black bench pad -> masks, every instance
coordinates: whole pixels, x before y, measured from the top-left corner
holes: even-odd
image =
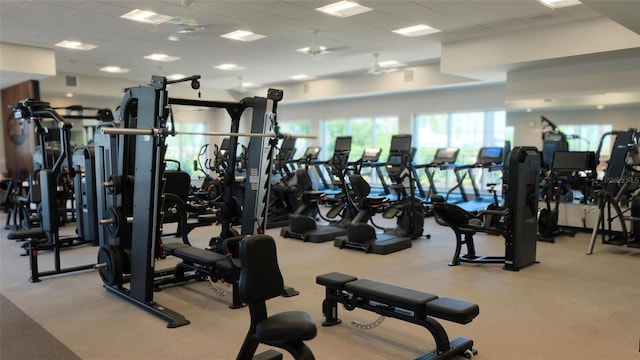
[[[187,247],[191,246],[180,242],[171,242],[169,243],[163,243],[163,250],[166,255],[173,255],[176,249]]]
[[[325,274],[316,276],[316,283],[321,285],[340,290],[344,290],[344,285],[349,282],[357,280],[357,277],[336,272],[333,272]]]
[[[476,304],[460,300],[443,297],[435,300],[431,301],[426,304],[427,314],[431,316],[462,324],[466,324],[472,321],[479,313],[479,306]]]
[[[32,228],[34,229],[29,229],[9,232],[7,235],[7,239],[13,240],[32,239],[39,239],[46,238],[46,232],[40,228]]]
[[[380,302],[387,305],[394,306],[424,315],[425,311],[425,304],[434,300],[439,299],[437,295],[399,287],[365,279],[359,279],[345,284],[345,290],[353,293],[357,296],[362,296],[369,300]]]
[[[223,260],[227,261],[224,255],[203,249],[190,246],[185,247],[180,247],[174,250],[173,255],[188,261],[206,266],[211,267],[215,266],[216,262]]]

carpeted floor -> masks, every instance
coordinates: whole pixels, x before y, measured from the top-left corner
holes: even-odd
[[[349,312],[340,307],[339,316],[344,323],[331,327],[321,327],[324,288],[315,283],[316,275],[335,271],[480,304],[480,314],[473,322],[463,325],[441,321],[451,338],[463,336],[474,340],[478,359],[504,360],[639,359],[640,315],[640,250],[597,244],[593,255],[585,256],[590,234],[580,233],[573,237],[559,237],[555,243],[537,243],[537,259],[541,262],[517,272],[503,271],[501,265],[475,265],[447,266],[454,251],[453,231],[426,218],[424,232],[432,235],[414,240],[410,249],[387,255],[378,255],[334,247],[332,242],[317,244],[282,238],[278,228],[266,231],[276,239],[279,262],[287,284],[301,292],[297,297],[271,299],[268,305],[271,313],[294,309],[307,311],[318,326],[318,336],[308,343],[318,360],[356,359],[379,360],[411,359],[434,348],[433,338],[425,328],[390,318],[374,329],[362,330],[350,326],[351,321],[372,322],[378,315],[359,309]],[[154,294],[156,302],[182,314],[191,321],[190,325],[169,330],[164,321],[104,289],[97,272],[86,271],[43,278],[40,283],[29,283],[28,259],[21,256],[20,244],[6,239],[6,230],[0,230],[0,291],[10,302],[2,298],[1,359],[75,359],[116,360],[235,359],[249,324],[248,309],[229,309],[230,296],[219,297],[205,281],[170,287]],[[62,267],[88,264],[96,261],[97,248],[88,246],[63,251]],[[504,255],[504,240],[497,236],[477,235],[477,253],[487,255]],[[221,231],[214,226],[195,230],[189,235],[194,245],[203,247]],[[41,270],[52,268],[52,255],[44,251],[39,254]],[[175,263],[175,258],[156,262],[156,268],[165,268]],[[16,311],[11,302],[19,308],[22,320],[15,321]],[[217,285],[230,291],[225,284]]]
[[[4,296],[0,294],[0,359],[5,360],[49,359],[54,360],[71,360],[80,358],[61,342]]]

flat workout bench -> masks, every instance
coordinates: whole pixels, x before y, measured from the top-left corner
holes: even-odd
[[[360,308],[374,312],[382,316],[391,317],[423,326],[432,334],[436,343],[436,349],[425,353],[416,358],[421,360],[434,359],[442,360],[455,358],[461,356],[471,357],[477,353],[473,346],[473,341],[464,337],[460,337],[450,342],[445,330],[436,318],[442,319],[462,324],[466,324],[472,321],[479,313],[479,306],[465,301],[443,297],[428,293],[409,289],[364,279],[336,272],[316,276],[316,283],[326,287],[326,294],[323,303],[324,326],[331,326],[342,323],[337,316],[338,311],[337,304],[341,302],[348,311]],[[378,320],[371,325],[364,325],[354,322],[355,326],[366,329],[375,327],[383,321]]]

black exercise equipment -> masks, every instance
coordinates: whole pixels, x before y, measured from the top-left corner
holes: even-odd
[[[181,276],[172,269],[165,271],[155,269],[155,260],[164,256],[161,239],[161,226],[165,169],[166,138],[175,134],[168,122],[172,120],[170,105],[182,105],[225,109],[231,118],[231,133],[209,133],[205,135],[229,136],[229,159],[235,159],[240,121],[245,110],[251,109],[249,141],[248,178],[244,183],[244,209],[241,221],[241,234],[251,234],[263,231],[266,218],[266,203],[269,189],[261,181],[269,178],[273,153],[262,151],[271,147],[271,138],[277,139],[278,134],[267,134],[268,129],[277,129],[276,114],[277,102],[282,99],[282,90],[269,89],[266,97],[248,97],[239,102],[223,102],[169,98],[167,88],[169,84],[186,81],[198,81],[199,75],[169,82],[165,77],[153,76],[150,84],[126,89],[119,109],[120,113],[118,126],[102,126],[95,137],[96,171],[97,183],[103,185],[98,191],[98,219],[104,225],[99,228],[100,252],[104,259],[100,259],[100,273],[114,276],[103,276],[104,288],[117,295],[166,320],[169,328],[186,325],[190,322],[182,315],[157,303],[153,299],[157,279],[161,285],[163,276]],[[224,176],[232,181],[225,181],[225,190],[222,202],[229,205],[234,192],[234,166],[230,166]],[[174,249],[174,255],[182,251],[184,260],[193,262],[194,266],[203,257],[208,266],[219,262],[186,249]]]
[[[462,337],[450,341],[447,332],[437,319],[441,319],[461,324],[468,324],[479,315],[479,308],[477,304],[451,298],[439,297],[433,294],[356,277],[336,272],[316,276],[316,283],[325,287],[325,298],[322,305],[322,309],[325,319],[322,326],[332,326],[342,323],[338,316],[338,303],[343,304],[344,308],[349,311],[359,308],[380,314],[380,319],[370,324],[363,324],[353,321],[353,325],[362,329],[368,329],[378,326],[385,317],[390,317],[422,326],[430,332],[436,342],[436,349],[425,353],[416,358],[422,360],[435,360],[455,359],[460,356],[471,357],[478,353],[473,347],[473,340]]]
[[[550,168],[546,176],[541,183],[541,187],[547,190],[542,193],[546,206],[538,211],[538,240],[548,242],[555,243],[555,237],[565,235],[574,236],[576,232],[561,228],[558,223],[559,207],[561,201],[568,202],[573,202],[573,195],[571,183],[575,178],[579,177],[578,173],[587,174],[588,177],[595,179],[596,169],[596,158],[594,152],[586,151],[582,152],[576,151],[554,151],[553,158]],[[550,205],[554,203],[553,207]]]
[[[455,166],[453,170],[457,181],[456,185],[449,190],[446,195],[445,200],[449,203],[449,198],[455,189],[459,189],[460,194],[462,198],[462,202],[457,203],[464,207],[467,204],[462,204],[463,201],[467,203],[476,202],[482,202],[482,197],[476,182],[475,176],[487,170],[489,172],[498,171],[502,171],[504,160],[506,153],[504,147],[481,147],[478,152],[475,163],[471,164]],[[474,194],[474,198],[470,199],[466,192],[463,183],[465,179],[469,179],[471,183]],[[470,211],[477,209],[468,209]]]
[[[567,139],[567,135],[560,131],[558,127],[545,116],[541,116],[540,122],[543,126],[542,139],[543,143],[542,152],[542,156],[543,160],[542,169],[550,169],[552,164],[554,153],[557,151],[569,151],[569,145]]]
[[[90,264],[63,268],[61,261],[61,250],[67,248],[87,243],[82,239],[77,237],[61,237],[59,233],[59,220],[58,207],[56,195],[56,176],[51,170],[45,169],[37,171],[38,177],[37,181],[40,185],[41,203],[41,210],[40,227],[31,229],[14,231],[7,234],[7,239],[18,240],[29,240],[26,244],[26,250],[29,257],[31,275],[29,279],[30,282],[39,282],[41,277],[92,269],[94,268],[94,263]],[[38,252],[48,250],[53,251],[54,259],[54,269],[46,271],[39,271]]]
[[[272,237],[265,235],[253,235],[247,237],[240,242],[239,247],[241,268],[239,283],[240,298],[248,305],[251,318],[249,329],[236,359],[240,360],[261,359],[281,359],[283,355],[273,350],[254,356],[259,344],[263,344],[283,349],[290,353],[295,360],[314,360],[313,352],[304,342],[314,338],[317,333],[316,326],[308,313],[300,311],[288,311],[270,315],[267,310],[266,301],[281,295],[284,284],[283,277],[279,267],[275,242]]]
[[[339,186],[341,190],[330,199],[324,191],[309,190],[302,193],[302,203],[289,217],[289,226],[281,229],[281,236],[288,238],[294,238],[309,242],[319,243],[333,240],[337,237],[347,234],[346,226],[355,215],[357,211],[348,201],[347,194],[349,190],[345,178],[351,145],[351,136],[343,136],[336,139],[334,152],[330,161],[325,164],[333,177],[332,184]],[[322,216],[318,206],[321,201],[333,205],[323,218],[329,225],[319,225],[315,216]],[[297,172],[298,181],[310,182],[307,170]],[[311,164],[319,164],[312,161]],[[330,220],[337,218],[340,220]]]
[[[450,265],[458,265],[462,262],[477,263],[504,263],[504,269],[516,271],[532,264],[536,263],[536,218],[538,207],[538,192],[541,157],[537,149],[533,147],[515,147],[510,153],[504,170],[503,185],[504,208],[498,209],[485,210],[475,214],[466,211],[456,204],[449,204],[442,201],[433,201],[432,210],[438,223],[451,227],[456,236],[456,248],[453,259]],[[505,239],[505,256],[480,256],[475,253],[474,236],[478,232],[482,232],[502,235]],[[462,245],[466,245],[469,254],[460,255]],[[485,215],[492,215],[490,220],[482,217]],[[495,221],[495,217],[500,217],[500,221]]]
[[[625,156],[625,169],[626,175],[620,178],[608,178],[604,188],[595,192],[598,208],[596,223],[593,229],[587,255],[592,255],[598,233],[601,233],[601,243],[606,244],[625,246],[635,248],[640,248],[640,142],[633,144],[628,144]],[[619,189],[616,195],[612,196],[609,192],[608,182],[615,182]],[[614,231],[612,226],[615,221],[620,225],[620,231]],[[627,226],[628,222],[631,226],[631,232]]]
[[[430,163],[422,165],[416,165],[416,168],[424,168],[429,184],[429,188],[428,193],[420,194],[426,198],[431,198],[432,195],[438,195],[438,191],[435,185],[435,181],[434,176],[438,170],[442,173],[452,170],[457,166],[456,163],[459,152],[459,148],[439,148],[437,149],[433,159]]]
[[[408,236],[402,236],[397,234],[395,229],[383,229],[374,224],[372,219],[375,214],[381,211],[390,205],[390,201],[385,196],[370,196],[370,186],[362,176],[358,174],[349,175],[349,181],[351,189],[350,200],[359,210],[358,213],[347,226],[347,235],[335,237],[334,246],[341,248],[350,248],[383,255],[406,249],[411,247],[412,238]],[[388,231],[386,233],[376,234],[376,229]]]

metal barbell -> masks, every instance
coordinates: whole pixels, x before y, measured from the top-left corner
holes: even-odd
[[[311,135],[297,135],[280,133],[280,134],[245,133],[221,132],[188,132],[178,131],[172,132],[164,128],[156,128],[146,129],[122,128],[104,127],[100,129],[102,134],[125,135],[139,135],[156,136],[165,135],[163,136],[172,135],[192,135],[215,136],[227,136],[250,137],[275,137],[285,139],[298,138],[314,139],[318,137]]]

